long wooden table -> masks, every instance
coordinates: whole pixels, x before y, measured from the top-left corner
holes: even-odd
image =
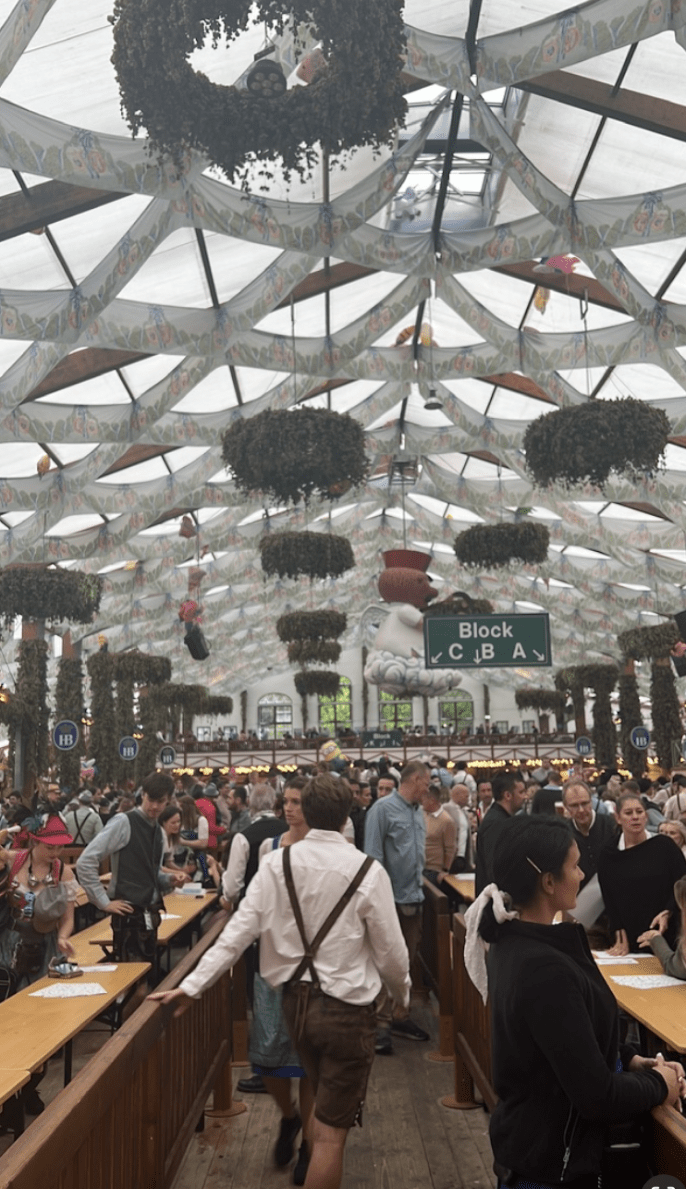
[[[186,893],[170,893],[164,897],[164,912],[170,915],[162,920],[158,932],[157,943],[159,948],[168,950],[172,941],[185,927],[198,921],[207,908],[217,902],[218,896],[216,892],[200,892],[196,897]],[[86,935],[90,946],[99,946],[107,954],[112,950],[113,942],[111,919],[105,919],[76,937],[79,953],[83,953],[83,942],[77,939]]]
[[[639,959],[636,965],[600,965],[599,969],[609,986],[619,1006],[651,1032],[665,1042],[670,1049],[680,1053],[686,1053],[686,981],[678,986],[649,989],[641,989],[624,986],[613,981],[612,976],[628,976],[662,974],[663,970],[658,958],[650,954]]]
[[[0,1003],[0,1035],[2,1039],[1,1065],[7,1070],[35,1072],[52,1056],[65,1047],[65,1086],[71,1079],[72,1042],[76,1035],[129,991],[148,973],[150,966],[145,963],[120,963],[115,971],[87,973],[75,980],[64,980],[64,985],[73,985],[79,982],[98,982],[105,990],[106,994],[66,999],[46,999],[32,997],[31,992],[54,986],[61,980],[45,977]]]

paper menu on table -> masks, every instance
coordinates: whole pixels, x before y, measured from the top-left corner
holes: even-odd
[[[73,998],[107,994],[106,990],[99,983],[87,983],[68,981],[59,981],[48,987],[30,993],[30,997],[39,997],[52,999]]]
[[[668,987],[686,987],[686,983],[683,981],[664,974],[655,974],[651,975],[643,975],[611,976],[612,980],[620,985],[637,989],[656,989]]]
[[[624,965],[638,965],[638,961],[634,958],[630,956],[616,957],[604,955],[594,955],[597,966]]]

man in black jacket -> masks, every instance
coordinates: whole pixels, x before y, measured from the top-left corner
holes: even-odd
[[[572,825],[575,839],[580,851],[579,865],[584,874],[584,879],[580,886],[582,890],[597,873],[600,853],[605,847],[613,845],[617,840],[619,828],[614,815],[598,814],[593,810],[590,790],[586,783],[574,778],[565,785],[562,797],[564,805]]]
[[[492,880],[492,861],[496,842],[513,817],[521,808],[526,798],[524,782],[519,772],[503,772],[492,781],[493,803],[479,826],[476,838],[476,863],[475,894],[478,895]]]

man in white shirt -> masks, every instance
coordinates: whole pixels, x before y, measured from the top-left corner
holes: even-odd
[[[472,851],[471,824],[466,811],[469,801],[469,790],[466,784],[454,784],[450,792],[449,800],[443,806],[444,811],[450,815],[457,827],[457,839],[455,857],[451,869],[452,874],[472,870]]]
[[[103,822],[98,813],[92,808],[93,794],[86,790],[79,795],[77,807],[72,810],[67,811],[64,815],[68,831],[74,840],[72,845],[86,847],[103,828]]]
[[[293,847],[277,849],[265,856],[240,906],[213,947],[176,989],[153,996],[164,1003],[175,1003],[179,1013],[230,968],[249,944],[260,938],[260,974],[272,986],[284,985],[284,1010],[298,1053],[315,1090],[312,1155],[306,1183],[319,1189],[340,1189],[344,1146],[349,1128],[360,1118],[374,1052],[375,1002],[384,982],[395,1000],[407,1006],[410,994],[409,957],[396,914],[389,877],[377,861],[362,859],[357,849],[348,845],[340,832],[351,809],[351,796],[346,783],[321,774],[310,781],[302,792],[302,810],[311,832]],[[303,963],[305,949],[290,896],[284,865],[286,855],[290,857],[293,887],[313,961]],[[317,948],[312,943],[335,908],[341,911]],[[343,899],[367,863],[368,868],[350,899]]]

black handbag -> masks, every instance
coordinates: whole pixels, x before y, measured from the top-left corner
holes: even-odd
[[[209,657],[210,651],[200,627],[196,624],[187,627],[184,642],[193,658],[197,660],[204,660]]]

